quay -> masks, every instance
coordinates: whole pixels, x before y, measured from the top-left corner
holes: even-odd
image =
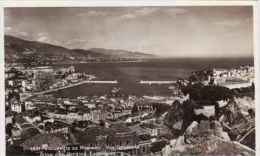
[[[80,85],[87,84],[117,84],[118,82],[117,80],[111,81],[92,81],[86,80],[88,81],[83,81],[76,83],[68,85],[63,87],[55,88],[40,92],[34,93],[35,95],[39,95],[48,93],[57,91],[73,87]]]
[[[52,93],[50,92],[55,92],[60,90],[64,90],[65,89],[74,87],[85,84],[117,84],[118,82],[117,80],[109,81],[95,81],[85,80],[87,81],[83,81],[76,83],[75,83],[65,86],[57,88],[50,89],[43,91],[38,92],[30,93],[24,96],[22,99],[24,101],[34,96],[45,94]]]
[[[142,80],[138,83],[143,84],[150,84],[148,85],[155,84],[174,84],[177,82],[175,81],[146,81]]]

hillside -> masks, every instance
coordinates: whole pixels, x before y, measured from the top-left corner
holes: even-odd
[[[31,65],[55,64],[66,63],[90,62],[114,61],[133,61],[137,60],[144,59],[154,58],[155,56],[148,54],[141,53],[137,52],[132,52],[124,50],[117,50],[97,48],[90,49],[86,50],[82,49],[70,49],[59,46],[44,43],[33,41],[24,40],[13,36],[5,35],[5,59],[6,63],[21,63]]]

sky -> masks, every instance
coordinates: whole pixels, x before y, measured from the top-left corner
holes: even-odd
[[[66,47],[72,49],[85,49],[96,48],[119,49],[135,51],[167,57],[253,57],[253,10],[251,6],[184,6],[182,7],[98,7],[48,8],[5,8],[4,12],[5,34],[15,36],[23,39],[44,42]]]

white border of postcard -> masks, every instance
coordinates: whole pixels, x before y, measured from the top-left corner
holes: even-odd
[[[191,1],[181,0],[177,1],[173,0],[162,0],[158,1],[146,0],[0,0],[0,72],[0,133],[0,156],[5,156],[5,121],[4,86],[4,23],[3,14],[4,16],[3,8],[8,7],[84,7],[107,6],[119,6],[123,7],[132,6],[231,6],[235,5],[246,6],[254,6],[254,52],[256,81],[256,97],[255,101],[256,111],[256,132],[259,132],[260,128],[260,101],[259,97],[260,93],[260,57],[259,51],[260,35],[260,1],[246,0],[242,0],[238,1],[230,0],[221,1],[217,0],[208,0],[210,1],[202,0],[203,1],[195,0]],[[259,141],[260,137],[259,133],[256,133],[256,156],[260,151],[260,143]]]

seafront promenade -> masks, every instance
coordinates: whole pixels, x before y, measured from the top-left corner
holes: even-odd
[[[173,84],[177,82],[175,81],[146,81],[142,80],[138,82],[141,84],[151,84],[149,85],[154,84]]]
[[[86,80],[84,81],[83,81],[76,83],[71,84],[61,87],[50,89],[38,92],[31,93],[25,94],[22,98],[23,102],[24,101],[34,96],[45,94],[52,93],[50,92],[55,92],[60,90],[64,90],[65,89],[74,87],[85,84],[117,84],[118,82],[117,80],[107,81],[94,81]]]
[[[24,93],[22,96],[22,101],[25,101],[30,98],[35,96],[40,95],[46,94],[58,91],[70,88],[78,86],[85,84],[116,84],[120,83],[116,80],[99,81],[86,80],[84,81],[83,81],[67,85],[62,87],[54,88],[38,92],[28,93]],[[139,84],[149,85],[156,84],[173,84],[177,82],[175,81],[146,81],[142,80],[138,82],[140,83]]]

